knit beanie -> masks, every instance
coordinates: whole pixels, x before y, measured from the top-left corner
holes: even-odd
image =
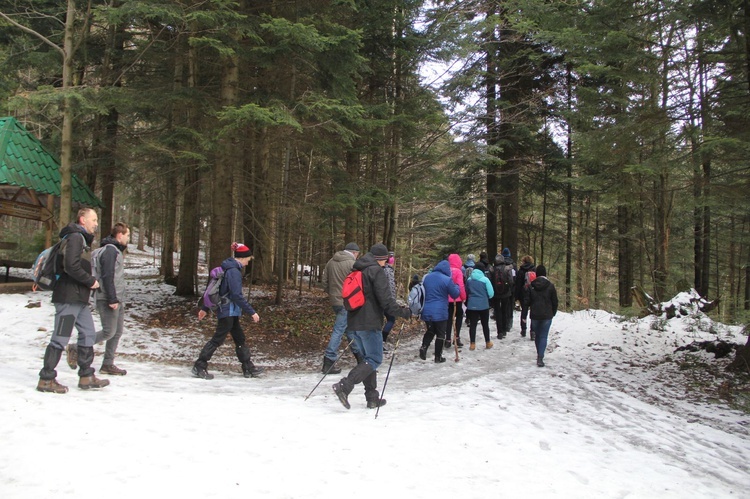
[[[547,271],[544,265],[538,265],[536,268],[536,273],[537,277],[540,277],[547,276]]]
[[[344,249],[351,252],[357,251],[355,252],[360,252],[360,249],[358,245],[354,242],[351,242],[347,244]]]
[[[388,248],[383,244],[379,243],[374,245],[370,248],[370,252],[376,260],[386,260],[388,257]]]
[[[507,247],[502,250],[502,256],[505,257],[509,258],[511,257],[511,253],[509,249]]]
[[[232,245],[232,249],[234,253],[234,258],[244,258],[252,256],[252,250],[247,246],[243,244],[234,242]]]

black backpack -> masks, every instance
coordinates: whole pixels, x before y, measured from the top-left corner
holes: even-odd
[[[495,265],[492,280],[496,297],[505,298],[510,297],[514,289],[515,279],[512,265],[503,263]]]

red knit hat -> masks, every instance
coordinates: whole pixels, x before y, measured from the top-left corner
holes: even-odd
[[[232,249],[234,253],[234,258],[244,258],[252,256],[252,250],[247,246],[243,244],[236,242],[232,244]]]

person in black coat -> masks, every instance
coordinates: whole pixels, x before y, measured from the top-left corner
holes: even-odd
[[[531,255],[527,255],[521,258],[521,264],[517,272],[515,282],[515,299],[518,300],[521,306],[520,323],[521,332],[520,333],[522,337],[526,337],[527,328],[528,304],[528,289],[526,286],[526,273],[535,270],[534,259]]]
[[[331,387],[344,407],[350,409],[348,397],[356,384],[363,382],[367,407],[371,409],[385,404],[385,399],[381,399],[377,387],[377,370],[383,360],[383,340],[382,331],[384,314],[388,314],[396,317],[411,318],[411,312],[408,307],[400,307],[392,294],[386,273],[383,268],[389,255],[387,247],[382,244],[374,244],[367,254],[355,261],[352,269],[361,271],[365,298],[365,303],[361,308],[348,312],[347,321],[347,334],[350,334],[361,356],[361,361],[340,381]]]
[[[535,342],[537,353],[537,367],[544,367],[544,361],[543,361],[548,340],[548,335],[553,317],[556,315],[558,307],[558,298],[555,287],[547,277],[547,273],[546,269],[543,265],[539,265],[536,269],[537,278],[530,284],[529,295],[529,299],[530,317],[532,322],[531,327],[535,337]]]

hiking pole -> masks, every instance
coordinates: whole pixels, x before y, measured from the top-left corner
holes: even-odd
[[[405,324],[403,323],[397,335],[397,339],[391,356],[391,360],[389,366],[383,385],[375,415],[375,419],[377,419],[380,407],[382,403],[388,380],[400,341],[401,333]]]
[[[353,337],[345,347],[345,348],[338,356],[325,372],[322,377],[309,394],[305,398],[305,402],[312,394],[322,382],[325,377],[327,376],[331,369],[335,366],[336,362],[340,359],[350,346],[353,341]]]
[[[453,325],[454,333],[454,341],[455,357],[454,362],[459,362],[459,351],[457,342],[458,340],[458,328],[455,323],[456,307],[461,306],[461,302],[455,301],[453,311],[451,319],[451,324]]]

